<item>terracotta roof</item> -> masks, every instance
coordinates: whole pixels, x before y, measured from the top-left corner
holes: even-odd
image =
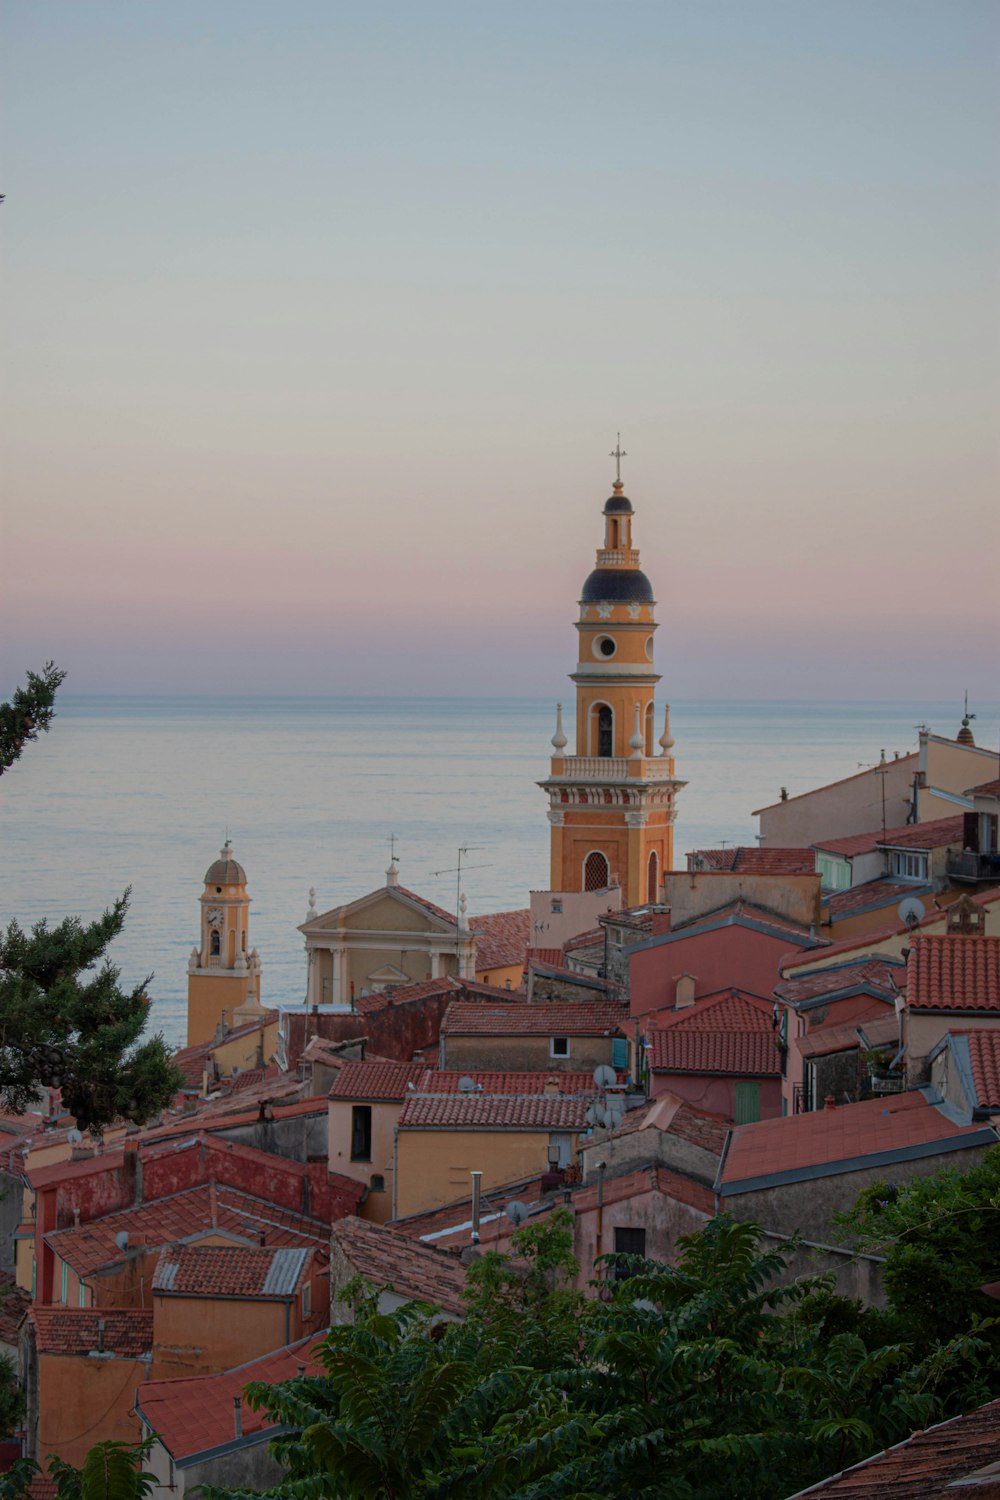
[[[773,1027],[774,1003],[743,990],[728,988],[700,998],[693,1004],[675,1011],[657,1022],[659,1031],[702,1031],[734,1030],[772,1033]]]
[[[30,1294],[17,1286],[13,1275],[9,1271],[0,1270],[0,1344],[16,1345],[17,1339],[17,1329],[31,1300]]]
[[[234,1400],[249,1382],[259,1380],[271,1385],[294,1378],[302,1365],[307,1375],[314,1376],[323,1372],[315,1354],[326,1333],[305,1339],[239,1367],[214,1375],[150,1381],[138,1387],[137,1409],[175,1461],[190,1460],[196,1455],[234,1442]],[[244,1439],[252,1439],[274,1425],[267,1416],[244,1403],[242,1409]]]
[[[456,922],[455,915],[438,906],[434,903],[401,885],[389,888],[394,889],[401,895],[415,902],[432,915],[454,926]]]
[[[605,993],[611,991],[614,987],[611,982],[579,969],[571,969],[562,964],[551,964],[533,958],[530,964],[531,972],[544,978],[561,980],[580,989]]]
[[[152,1290],[157,1293],[184,1296],[287,1300],[295,1296],[300,1285],[312,1269],[313,1252],[307,1247],[239,1247],[231,1245],[199,1245],[181,1244],[168,1246],[161,1252],[152,1281]]]
[[[362,1015],[374,1013],[396,1005],[412,1003],[437,995],[461,989],[460,981],[450,976],[443,976],[436,979],[431,979],[408,985],[394,987],[365,996],[358,996],[355,1001],[355,1010]]]
[[[129,1236],[129,1251],[141,1247],[153,1251],[170,1244],[213,1233],[257,1244],[262,1231],[269,1246],[295,1246],[322,1247],[327,1243],[330,1227],[321,1221],[296,1214],[238,1190],[217,1184],[213,1199],[212,1184],[203,1184],[131,1209],[127,1209],[81,1225],[48,1233],[44,1241],[82,1278],[122,1261],[126,1252],[116,1245],[116,1235],[125,1230]]]
[[[784,981],[775,987],[774,995],[792,1005],[843,991],[848,993],[861,992],[892,996],[905,971],[901,960],[894,961],[880,958],[866,958],[858,962],[831,966],[797,978]]]
[[[475,1035],[492,1036],[515,1035],[597,1036],[615,1034],[628,1018],[628,1010],[620,1004],[595,1002],[587,1003],[553,1001],[528,1005],[518,1004],[497,1006],[490,1004],[452,1002],[441,1023],[441,1035]]]
[[[563,956],[579,948],[584,948],[599,945],[603,946],[605,939],[605,930],[602,926],[579,933],[565,942],[561,950],[533,950],[538,956],[543,952],[554,952],[557,956],[553,959],[539,959],[543,962],[553,962],[557,965],[562,962]]]
[[[610,1134],[616,1138],[646,1129],[656,1129],[678,1137],[717,1156],[722,1154],[730,1124],[728,1119],[690,1104],[679,1096],[669,1091],[661,1094],[644,1109],[630,1110],[622,1124]]]
[[[345,1062],[329,1092],[329,1099],[355,1099],[389,1101],[401,1101],[408,1095],[407,1084],[417,1082],[426,1070],[424,1063],[379,1063],[366,1061]]]
[[[812,1029],[798,1041],[798,1050],[805,1057],[827,1056],[840,1052],[859,1049],[863,1045],[858,1031],[865,1028],[867,1023],[875,1023],[882,1029],[879,1033],[889,1041],[898,1040],[899,1024],[894,1011],[887,1018],[881,1005],[878,1010],[852,1019],[849,1023],[816,1027]],[[867,1039],[873,1045],[877,1045],[876,1039],[870,1035],[875,1026],[869,1024],[866,1030]]]
[[[903,848],[929,851],[956,842],[961,842],[963,837],[963,814],[916,824],[906,824],[882,831],[878,829],[845,837],[815,841],[813,849],[848,857],[874,852],[877,847]]]
[[[469,919],[469,927],[476,935],[476,969],[480,971],[523,964],[530,933],[530,910],[526,908],[517,910],[475,916]]]
[[[428,1301],[456,1315],[463,1312],[461,1295],[466,1279],[466,1269],[456,1257],[420,1242],[396,1230],[353,1217],[338,1221],[332,1228],[332,1240],[355,1270],[379,1288],[386,1287],[403,1297]]]
[[[86,1355],[103,1344],[104,1350],[118,1357],[137,1359],[151,1350],[153,1345],[153,1310],[101,1308],[85,1309],[35,1305],[29,1315],[35,1327],[38,1353],[63,1355]]]
[[[926,897],[932,889],[929,885],[893,880],[886,877],[880,877],[831,894],[823,900],[824,919],[831,924],[862,912],[900,903],[904,899],[913,896]]]
[[[653,939],[647,946],[692,934],[700,927],[736,924],[759,924],[769,931],[808,940],[810,935],[808,926],[794,921],[755,903],[738,898],[711,911],[675,924],[669,933]]]
[[[976,1092],[976,1103],[981,1108],[1000,1109],[1000,1032],[991,1030],[976,1030],[967,1033],[970,1063]]]
[[[790,952],[782,957],[779,963],[779,970],[783,973],[821,961],[825,962],[832,956],[877,948],[880,943],[909,931],[916,930],[945,922],[947,915],[947,907],[935,907],[911,929],[903,922],[897,921],[875,931],[856,934],[851,937],[827,945],[822,952]],[[979,891],[969,898],[975,905],[988,906],[1000,901],[1000,887],[992,887],[984,891]]]
[[[790,1500],[808,1496],[827,1496],[858,1500],[944,1500],[964,1494],[992,1500],[1000,1493],[1000,1477],[995,1470],[1000,1458],[1000,1401],[994,1401],[972,1412],[921,1431],[849,1469],[798,1492]]]
[[[704,868],[720,871],[769,874],[813,874],[816,869],[815,853],[811,847],[772,848],[752,846],[737,846],[729,848],[693,850],[687,854],[688,870]]]
[[[565,954],[563,949],[555,948],[531,947],[526,950],[525,958],[527,964],[532,965],[536,963],[547,964],[557,966],[564,961]]]
[[[651,1037],[653,1044],[651,1068],[654,1072],[722,1074],[749,1077],[781,1076],[781,1058],[773,1035],[759,1032],[681,1031],[654,1031]]]
[[[908,962],[908,1007],[920,1010],[943,1010],[1000,1011],[1000,938],[974,935],[923,935],[915,936]]]
[[[426,1068],[417,1085],[417,1093],[434,1095],[459,1093],[459,1080],[468,1077],[481,1087],[481,1093],[493,1095],[523,1095],[544,1093],[551,1079],[557,1084],[559,1093],[567,1096],[578,1095],[594,1096],[597,1092],[592,1072],[498,1071],[470,1070],[466,1072],[441,1070]]]
[[[983,795],[990,796],[1000,796],[1000,779],[996,779],[978,785],[969,789],[965,795],[968,796]]]
[[[980,1125],[958,1126],[917,1091],[738,1126],[733,1130],[720,1179],[723,1193],[753,1184],[764,1185],[775,1179],[795,1180],[858,1167],[871,1158],[882,1159],[935,1143],[954,1143],[941,1149],[959,1149],[973,1137],[984,1134]]]
[[[414,1095],[406,1101],[399,1119],[399,1129],[534,1130],[561,1130],[578,1131],[584,1129],[589,1100],[578,1096],[553,1096],[542,1094],[511,1096],[480,1094],[455,1094],[441,1097]]]

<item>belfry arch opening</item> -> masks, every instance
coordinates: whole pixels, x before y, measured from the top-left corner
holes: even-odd
[[[647,901],[655,904],[659,898],[659,862],[656,850],[650,852],[648,864],[648,876]]]
[[[585,857],[583,873],[583,888],[585,892],[607,889],[610,884],[610,866],[607,858],[601,851],[592,851]]]
[[[609,705],[601,703],[592,707],[590,717],[589,755],[606,758],[614,755],[614,713]]]

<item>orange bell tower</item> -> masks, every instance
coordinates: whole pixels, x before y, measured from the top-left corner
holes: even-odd
[[[639,552],[632,544],[633,508],[620,478],[620,439],[615,451],[616,481],[604,507],[605,535],[580,599],[578,663],[572,679],[576,685],[575,755],[566,754],[568,741],[559,704],[549,779],[538,784],[549,794],[551,834],[551,889],[561,891],[592,891],[620,885],[625,907],[660,900],[663,872],[672,869],[676,794],[686,784],[676,779],[668,705],[664,705],[664,728],[654,755],[654,695],[659,676],[654,669],[655,600],[649,580],[639,567]]]

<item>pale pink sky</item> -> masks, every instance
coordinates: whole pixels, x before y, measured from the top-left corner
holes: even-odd
[[[793,5],[777,0],[622,6],[611,35],[599,4],[351,8],[315,3],[148,7],[55,0],[8,9],[3,38],[7,201],[0,210],[5,296],[4,598],[0,601],[0,688],[49,656],[68,668],[73,691],[559,693],[573,659],[575,602],[598,542],[619,426],[638,545],[658,598],[664,696],[995,697],[998,449],[996,7],[971,0]]]

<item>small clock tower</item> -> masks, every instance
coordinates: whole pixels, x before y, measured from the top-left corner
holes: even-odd
[[[248,940],[250,898],[247,892],[245,869],[236,861],[228,839],[218,858],[206,871],[200,903],[200,945],[192,950],[188,966],[188,1008],[187,1045],[192,1045],[212,1039],[223,1016],[231,1027],[253,1018],[260,1013],[260,961],[256,949],[249,949]]]

